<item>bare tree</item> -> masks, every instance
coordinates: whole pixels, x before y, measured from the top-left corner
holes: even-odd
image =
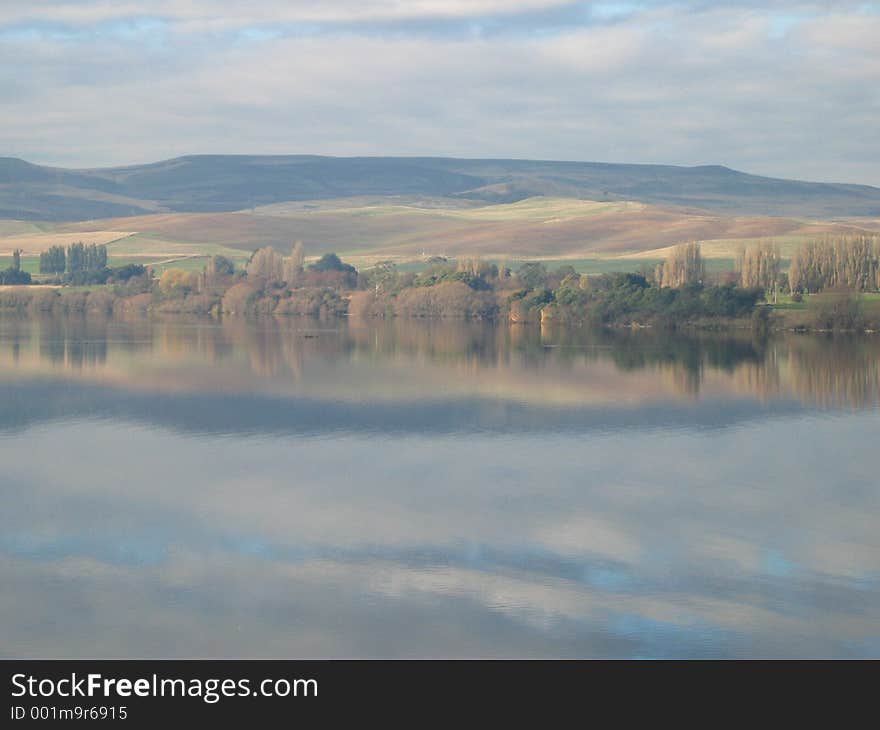
[[[792,258],[789,271],[789,283],[792,292],[817,293],[827,288],[841,287],[857,291],[871,290],[880,286],[880,251],[877,240],[866,236],[847,236],[839,238],[809,241],[798,248]]]
[[[692,242],[679,244],[672,248],[669,253],[660,273],[661,286],[676,288],[690,284],[701,283],[704,277],[705,271],[699,243]]]
[[[760,288],[767,292],[773,291],[775,297],[779,277],[780,265],[780,255],[777,247],[766,241],[761,241],[742,249],[737,256],[737,266],[740,276],[740,285],[745,288]]]

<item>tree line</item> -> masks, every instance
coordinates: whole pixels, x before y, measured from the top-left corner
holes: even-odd
[[[40,255],[39,264],[39,270],[41,274],[69,274],[73,275],[89,272],[100,272],[107,269],[108,261],[107,246],[95,244],[87,245],[79,241],[67,247],[59,246],[51,247]]]
[[[346,313],[377,317],[394,316],[495,318],[502,315],[516,322],[553,320],[635,325],[656,324],[675,326],[684,323],[752,318],[755,325],[765,326],[770,308],[756,306],[781,291],[808,292],[843,286],[860,291],[878,287],[878,248],[876,240],[862,236],[806,243],[794,254],[790,274],[783,272],[779,248],[766,241],[744,247],[736,257],[736,271],[709,274],[698,241],[671,246],[664,261],[634,274],[584,275],[568,264],[551,269],[542,261],[525,262],[513,271],[505,262],[487,262],[477,257],[432,257],[421,272],[399,270],[393,261],[384,261],[362,272],[331,252],[306,265],[302,243],[297,243],[286,257],[270,246],[256,250],[242,268],[224,256],[213,256],[201,272],[169,267],[157,281],[149,270],[137,265],[108,270],[106,246],[77,244],[49,249],[41,258],[41,271],[60,274],[62,283],[109,283],[118,285],[107,296],[136,301],[137,307],[173,312],[209,313],[214,312],[297,314]],[[0,282],[23,283],[19,251],[10,270],[0,273]]]
[[[788,274],[789,285],[792,293],[808,294],[820,292],[827,289],[840,288],[860,292],[880,289],[880,240],[861,235],[825,239],[806,243],[797,249],[792,257]]]

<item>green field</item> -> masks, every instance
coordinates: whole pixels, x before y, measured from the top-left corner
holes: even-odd
[[[828,295],[819,294],[811,295],[806,295],[802,302],[796,302],[792,300],[791,295],[787,294],[780,294],[777,303],[772,305],[774,310],[785,311],[803,311],[808,309],[811,302],[815,302],[823,297]],[[862,302],[871,304],[880,302],[880,292],[863,292],[858,295],[858,299]]]
[[[793,301],[790,294],[779,293],[776,304],[772,304],[773,310],[786,311],[794,311],[805,310],[807,307],[807,301],[805,300],[798,302]]]

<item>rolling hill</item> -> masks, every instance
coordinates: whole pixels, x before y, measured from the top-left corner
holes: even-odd
[[[479,205],[453,200],[444,206],[440,198],[426,202],[349,199],[323,201],[320,205],[278,204],[245,212],[211,213],[169,213],[57,224],[11,224],[0,228],[0,255],[9,256],[16,247],[32,257],[52,245],[66,245],[77,240],[108,244],[111,258],[165,260],[178,257],[197,257],[220,253],[242,260],[260,246],[271,245],[286,253],[294,241],[302,240],[309,256],[335,251],[359,266],[381,259],[413,262],[437,255],[453,257],[478,254],[489,258],[530,259],[656,259],[665,256],[664,247],[683,241],[700,240],[707,258],[731,259],[741,243],[766,238],[778,243],[784,256],[804,240],[830,235],[855,234],[880,235],[880,220],[864,218],[830,221],[754,216],[733,216],[698,210],[633,202],[600,202],[561,198],[536,197],[509,204]]]
[[[299,239],[311,256],[333,251],[362,266],[383,258],[412,263],[433,256],[481,255],[492,258],[595,261],[662,258],[667,247],[682,241],[701,241],[707,258],[730,259],[741,244],[762,238],[776,241],[785,257],[801,241],[826,235],[855,234],[880,235],[880,189],[863,186],[796,182],[758,177],[719,167],[682,167],[498,160],[462,160],[431,158],[333,158],[309,156],[197,156],[129,167],[86,170],[48,168],[13,159],[0,159],[0,258],[19,248],[32,260],[48,247],[76,242],[107,243],[113,260],[176,261],[202,267],[202,257],[218,253],[242,260],[260,246],[272,245],[284,253]]]
[[[200,155],[129,167],[77,170],[38,166],[15,158],[0,158],[0,218],[24,221],[78,221],[169,213],[227,213],[298,201],[321,201],[360,196],[446,199],[447,206],[511,203],[539,196],[607,202],[633,201],[638,203],[695,208],[733,215],[823,218],[861,216],[880,217],[880,188],[861,185],[803,182],[756,176],[719,166],[694,167],[517,160],[481,160],[401,157],[341,158],[303,155],[277,156]]]

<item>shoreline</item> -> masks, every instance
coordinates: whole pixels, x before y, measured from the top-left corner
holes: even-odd
[[[79,299],[71,307],[69,302],[52,302],[60,306],[47,307],[28,305],[11,307],[0,304],[0,320],[35,321],[50,317],[71,318],[98,318],[123,320],[134,318],[139,320],[196,319],[218,323],[224,320],[280,321],[302,319],[326,321],[332,320],[369,322],[402,321],[433,323],[481,323],[527,329],[593,330],[624,331],[736,334],[750,333],[761,335],[785,334],[870,336],[880,334],[880,329],[874,328],[821,327],[787,321],[787,317],[779,312],[771,312],[765,326],[756,327],[752,318],[729,318],[690,320],[668,324],[635,322],[603,323],[586,319],[578,320],[554,318],[514,318],[505,313],[494,317],[433,314],[408,315],[398,314],[375,316],[338,312],[332,313],[260,310],[244,312],[210,310],[204,311],[153,306],[134,306],[125,298],[102,295],[95,302]],[[34,287],[9,287],[15,289],[30,289]],[[86,292],[71,292],[72,295],[81,295]]]

